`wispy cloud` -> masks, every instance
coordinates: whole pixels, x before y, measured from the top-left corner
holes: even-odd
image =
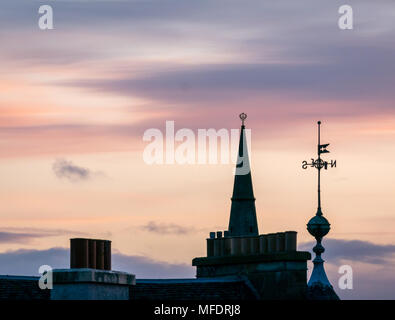
[[[75,165],[72,162],[65,159],[57,159],[53,165],[53,170],[56,176],[61,179],[66,179],[72,182],[77,182],[91,179],[94,175],[102,174],[99,172],[92,172],[90,169]]]
[[[321,62],[268,64],[264,63],[249,64],[201,64],[197,67],[179,66],[179,70],[160,73],[139,78],[134,77],[123,77],[112,79],[79,80],[63,83],[68,85],[125,95],[146,97],[160,101],[164,100],[173,103],[224,101],[231,100],[228,95],[236,90],[239,96],[246,97],[252,94],[272,93],[279,94],[286,92],[300,97],[318,99],[357,99],[361,98],[378,99],[377,95],[373,96],[360,88],[369,88],[382,96],[393,97],[390,84],[393,79],[394,68],[390,67],[382,68],[383,65],[389,66],[394,48],[381,48],[374,51],[370,48],[361,46],[357,48],[348,48],[336,47],[332,51],[341,50],[348,53],[343,56],[339,56],[335,53]],[[372,56],[379,57],[382,64],[366,64],[372,60]],[[353,52],[359,52],[358,58],[353,57]],[[325,53],[329,55],[327,51],[322,51],[321,56]]]
[[[168,224],[164,223],[157,223],[153,221],[151,221],[146,224],[142,226],[141,225],[141,229],[149,232],[163,234],[183,235],[191,233],[197,231],[194,227],[190,227],[178,225],[173,223]]]
[[[78,236],[84,235],[85,234],[77,231],[59,229],[53,230],[44,229],[26,228],[7,228],[7,230],[0,230],[0,243],[15,243],[24,244],[29,243],[34,240],[39,238],[54,237],[63,235]]]
[[[42,234],[22,233],[20,233],[6,232],[0,231],[0,243],[25,243],[29,242],[33,239],[35,238],[39,238],[45,236]]]

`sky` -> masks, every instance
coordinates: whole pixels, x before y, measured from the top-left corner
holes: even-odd
[[[314,244],[305,226],[316,210],[316,173],[314,169],[303,170],[300,164],[316,155],[316,121],[322,120],[322,142],[330,142],[328,160],[337,159],[337,167],[322,173],[322,210],[331,224],[331,230],[323,242],[328,275],[340,297],[346,299],[395,299],[395,235],[395,193],[393,189],[395,145],[395,42],[395,4],[391,1],[349,0],[354,12],[354,30],[338,29],[339,8],[345,1],[304,0],[300,1],[214,0],[46,1],[2,0],[0,6],[0,273],[37,275],[40,264],[67,267],[69,240],[72,236],[111,239],[114,253],[114,267],[135,273],[139,277],[193,277],[192,258],[205,255],[205,241],[210,231],[227,230],[233,181],[233,164],[147,164],[142,157],[148,142],[142,139],[147,129],[165,130],[165,121],[174,121],[175,129],[236,129],[240,127],[239,113],[248,113],[246,125],[251,131],[251,165],[260,234],[292,230],[298,231],[299,250],[311,251]],[[38,7],[50,3],[54,12],[54,30],[40,30]],[[340,290],[338,267],[346,264],[353,268],[354,286],[353,290]]]

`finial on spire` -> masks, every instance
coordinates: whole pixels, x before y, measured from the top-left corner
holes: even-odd
[[[244,126],[244,122],[247,117],[247,114],[245,113],[241,113],[239,116],[239,117],[242,121],[242,126]]]

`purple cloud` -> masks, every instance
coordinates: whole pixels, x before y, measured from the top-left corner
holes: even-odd
[[[192,227],[188,227],[170,223],[171,224],[157,223],[153,221],[151,221],[146,224],[147,225],[141,226],[142,231],[143,230],[148,231],[152,233],[165,234],[179,235],[183,235],[191,233],[196,231],[196,229]]]
[[[90,169],[75,165],[72,162],[65,159],[57,159],[53,165],[53,170],[56,176],[61,179],[66,179],[72,182],[77,182],[81,181],[88,180],[94,177],[94,176],[103,175],[101,172],[92,172]]]
[[[53,268],[68,268],[70,263],[69,250],[64,248],[52,248],[47,250],[19,250],[0,253],[0,274],[38,276],[38,268],[42,265],[49,265]],[[113,253],[112,258],[112,269],[127,272],[133,273],[139,278],[190,278],[195,276],[195,269],[189,264],[174,264],[156,260],[147,257],[130,255],[125,255],[118,253]]]

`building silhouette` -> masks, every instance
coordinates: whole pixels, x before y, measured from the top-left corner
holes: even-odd
[[[206,240],[207,256],[194,258],[191,265],[196,266],[196,279],[138,279],[132,274],[111,270],[111,242],[107,240],[85,239],[71,239],[70,269],[61,269],[53,270],[53,289],[40,290],[38,286],[38,277],[0,276],[0,300],[18,299],[63,300],[93,300],[97,299],[134,300],[248,300],[275,299],[339,299],[328,282],[331,289],[316,282],[312,288],[307,285],[307,261],[311,259],[311,253],[297,251],[297,232],[289,231],[265,234],[259,234],[249,157],[244,122],[247,115],[241,114],[242,123],[232,197],[228,230],[212,232]]]

